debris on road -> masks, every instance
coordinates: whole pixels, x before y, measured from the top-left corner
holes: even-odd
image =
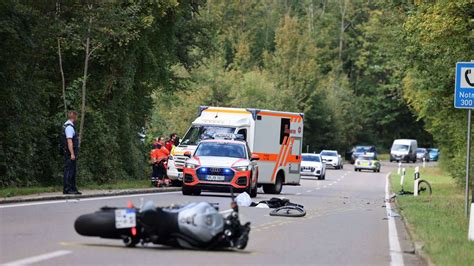
[[[251,207],[264,208],[270,208],[275,209],[270,212],[270,216],[274,216],[295,217],[302,217],[306,215],[306,212],[303,205],[298,204],[290,202],[290,200],[286,198],[272,198],[269,200],[264,200],[257,203],[252,202]]]

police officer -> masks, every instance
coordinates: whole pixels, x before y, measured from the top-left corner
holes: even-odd
[[[65,159],[65,165],[63,183],[63,194],[74,194],[78,195],[83,194],[77,190],[76,183],[76,166],[78,151],[78,138],[76,133],[74,124],[77,119],[77,111],[68,111],[68,120],[64,123],[63,128],[63,140]]]

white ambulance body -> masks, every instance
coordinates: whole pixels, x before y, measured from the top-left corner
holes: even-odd
[[[211,136],[216,133],[233,133],[243,135],[247,142],[252,153],[258,155],[260,159],[258,163],[259,168],[258,179],[258,184],[263,186],[264,191],[268,193],[279,194],[283,185],[299,185],[300,179],[300,169],[303,135],[303,114],[286,112],[254,109],[214,107],[201,106],[197,117],[179,145],[175,150],[168,163],[168,169],[167,173],[170,178],[182,180],[182,171],[187,157],[183,155],[187,151],[194,152],[203,134]]]

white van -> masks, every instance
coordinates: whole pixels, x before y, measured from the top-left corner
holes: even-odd
[[[169,160],[167,174],[172,179],[183,180],[183,170],[187,157],[183,154],[189,150],[193,154],[202,137],[206,135],[211,136],[217,133],[231,133],[243,135],[248,144],[251,152],[259,157],[258,165],[259,167],[258,184],[262,186],[265,193],[280,194],[283,185],[298,185],[300,181],[300,168],[303,134],[303,118],[304,114],[266,110],[238,108],[230,108],[201,106],[198,115]]]
[[[390,162],[395,161],[399,162],[400,161],[410,162],[411,160],[414,164],[417,160],[416,155],[417,145],[417,141],[412,139],[396,139],[393,143],[390,154]]]

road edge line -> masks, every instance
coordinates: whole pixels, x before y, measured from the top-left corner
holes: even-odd
[[[66,250],[58,250],[56,251],[47,253],[22,259],[17,260],[5,263],[6,264],[1,264],[5,266],[10,266],[27,265],[32,264],[51,259],[62,256],[67,255],[72,253],[72,251]]]
[[[0,206],[8,204],[17,203],[39,202],[43,201],[66,200],[73,200],[78,199],[76,200],[91,198],[112,196],[127,195],[144,194],[151,193],[149,194],[155,193],[172,192],[176,191],[180,191],[182,189],[179,187],[173,187],[169,188],[144,189],[119,190],[110,192],[103,192],[94,194],[72,195],[60,195],[48,196],[32,198],[23,198],[19,197],[14,199],[4,198],[0,199]],[[26,197],[29,195],[25,195]]]
[[[388,229],[389,247],[390,259],[391,257],[390,265],[404,265],[403,255],[396,225],[395,220],[391,215],[392,211],[392,206],[390,200],[390,173],[387,173],[386,178],[385,194],[386,208],[388,223]]]
[[[155,195],[165,195],[178,193],[178,191],[163,191],[161,192],[137,194],[116,195],[100,197],[93,197],[78,199],[80,198],[67,199],[48,201],[40,201],[30,202],[18,203],[6,204],[0,205],[0,209],[19,207],[23,207],[41,205],[53,204],[66,203],[77,203],[89,201],[104,200],[111,199],[115,199],[131,197],[137,197]]]

